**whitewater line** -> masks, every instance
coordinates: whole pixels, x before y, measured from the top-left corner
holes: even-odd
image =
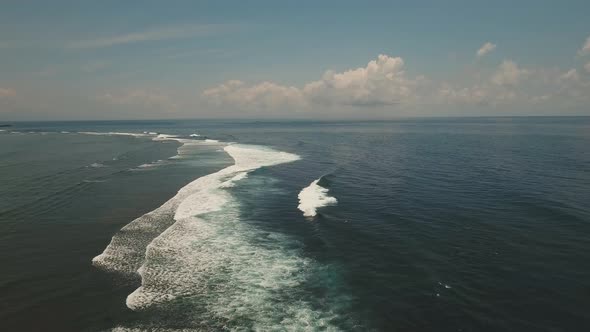
[[[134,220],[125,226],[114,236],[109,244],[101,254],[93,258],[92,262],[95,266],[108,270],[134,275],[138,273],[142,275],[143,270],[142,266],[151,244],[166,232],[179,221],[195,216],[221,210],[228,200],[227,195],[224,189],[232,187],[234,183],[246,177],[247,173],[259,168],[294,161],[300,159],[297,155],[256,146],[232,144],[224,147],[224,151],[234,159],[234,164],[214,173],[198,178],[179,190],[177,194],[158,208]],[[164,140],[173,139],[185,144],[199,144],[198,141],[175,138],[167,135],[160,135],[153,140]],[[143,288],[139,287],[129,298],[135,298]],[[142,306],[130,304],[128,298],[128,306],[137,308]],[[210,141],[203,144],[225,144]]]
[[[185,188],[195,181],[195,180],[183,188],[173,197],[156,209],[135,219],[123,227],[112,237],[111,241],[101,254],[92,259],[92,264],[97,267],[107,270],[122,273],[130,276],[137,275],[137,271],[143,262],[147,245],[175,222],[173,217],[177,207],[184,198],[191,193]],[[166,141],[171,140],[179,142],[181,144],[177,149],[177,155],[169,159],[179,159],[183,157],[185,151],[193,146],[206,145],[226,145],[223,143],[216,143],[190,139],[184,139],[174,135],[159,134],[155,135],[149,135],[129,133],[117,133],[117,135],[126,135],[138,137],[151,137],[153,141]],[[82,134],[99,135],[112,135],[112,133],[86,132],[78,132]]]
[[[134,311],[157,307],[165,312],[173,312],[179,308],[191,314],[191,320],[186,322],[188,330],[302,330],[339,330],[333,323],[341,320],[341,308],[347,308],[349,297],[338,289],[329,289],[328,304],[322,299],[323,306],[319,308],[314,305],[317,299],[305,291],[311,276],[326,272],[329,268],[301,254],[301,242],[281,233],[261,229],[241,220],[242,210],[240,200],[232,194],[231,188],[255,169],[296,161],[299,156],[258,146],[204,142],[202,144],[225,145],[223,149],[234,160],[234,164],[215,172],[196,179],[179,190],[177,194],[160,207],[126,225],[115,235],[103,253],[93,259],[93,265],[110,270],[130,273],[141,278],[141,286],[127,296],[126,305]],[[127,327],[116,327],[114,331],[130,331],[167,330],[166,322],[156,318],[154,322]],[[162,137],[158,139],[175,139],[182,143],[189,140],[178,138]]]
[[[174,215],[175,222],[146,246],[145,259],[138,272],[142,278],[142,285],[128,296],[126,303],[128,307],[135,310],[145,308],[157,303],[167,302],[177,297],[194,293],[206,282],[195,284],[195,281],[207,275],[202,270],[198,277],[187,271],[183,273],[176,269],[172,271],[173,277],[165,273],[166,268],[158,264],[147,264],[148,257],[153,257],[159,259],[166,257],[171,261],[178,260],[186,262],[182,266],[191,266],[191,262],[197,258],[189,255],[193,247],[192,241],[208,234],[208,225],[204,225],[201,216],[222,210],[231,199],[231,195],[224,189],[233,187],[235,182],[246,178],[248,173],[261,167],[270,166],[291,162],[300,159],[297,155],[254,146],[236,145],[228,145],[223,149],[234,159],[235,164],[216,172],[197,179],[181,189],[178,194],[184,196],[176,208]],[[210,269],[217,265],[213,257],[193,268],[199,270],[206,266]]]

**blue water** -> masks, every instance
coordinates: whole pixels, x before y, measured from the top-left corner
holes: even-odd
[[[590,117],[468,118],[410,119],[387,122],[150,121],[18,123],[0,133],[0,278],[0,324],[3,330],[24,331],[47,330],[73,331],[126,330],[291,330],[460,331],[585,331],[590,325]],[[190,182],[232,166],[233,160],[224,150],[227,141],[252,150],[246,156],[282,151],[300,158],[254,169],[228,187],[200,193],[190,202],[196,209],[215,205],[220,196],[226,200],[219,210],[176,222],[173,209],[141,216],[160,207]],[[319,207],[315,217],[305,217],[299,209],[298,194],[316,180],[338,203]],[[83,131],[136,133],[153,132],[172,134],[197,143],[191,146],[174,140],[153,141],[153,134],[144,137],[78,134]],[[119,260],[106,267],[91,263],[112,241],[126,247],[115,247]],[[151,296],[135,302],[127,298],[141,286]],[[120,229],[137,218],[138,229]],[[134,272],[142,265],[143,276]]]

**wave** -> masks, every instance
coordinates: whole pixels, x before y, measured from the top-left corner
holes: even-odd
[[[175,196],[153,211],[134,220],[115,234],[103,253],[93,259],[93,264],[101,268],[141,278],[141,286],[127,296],[126,306],[135,311],[148,311],[151,318],[126,327],[118,325],[117,331],[167,330],[171,326],[191,327],[186,330],[338,330],[336,324],[353,319],[345,315],[352,300],[342,289],[335,267],[322,265],[302,254],[303,244],[287,235],[262,230],[241,219],[241,203],[233,194],[232,187],[245,180],[251,172],[262,167],[268,167],[298,160],[300,156],[259,146],[222,143],[214,143],[223,146],[223,150],[233,158],[234,164],[219,171],[199,178],[179,190]],[[195,144],[193,140],[167,137],[188,144]],[[319,298],[315,291],[319,286],[325,290]],[[271,188],[257,187],[252,190],[266,190]],[[201,144],[211,145],[199,140]]]
[[[159,140],[165,140],[174,139],[178,139],[179,137],[178,135],[164,134],[158,134],[152,139],[156,141]]]
[[[131,168],[130,171],[140,171],[151,170],[163,165],[167,164],[167,161],[163,160],[159,160],[148,163],[145,163],[138,166],[134,168]]]
[[[311,275],[336,275],[329,268],[301,255],[302,244],[286,235],[261,230],[240,219],[240,201],[233,196],[231,188],[248,177],[256,169],[297,161],[300,156],[258,146],[234,144],[225,144],[224,149],[234,160],[234,164],[219,171],[199,178],[180,189],[176,195],[159,208],[133,221],[116,234],[103,253],[93,259],[93,265],[119,272],[137,274],[141,277],[141,286],[127,297],[126,305],[134,311],[153,310],[191,313],[189,321],[183,323],[200,330],[242,329],[247,330],[274,330],[278,329],[337,330],[333,323],[342,319],[340,308],[350,302],[347,295],[336,289],[316,300],[312,289],[320,284]],[[156,316],[153,322],[129,329],[139,331],[145,329],[162,328],[169,326]]]
[[[329,190],[323,187],[318,184],[321,179],[321,178],[315,180],[307,187],[301,190],[298,196],[299,202],[298,209],[302,211],[304,216],[309,217],[313,217],[317,215],[317,209],[327,206],[336,205],[337,203],[337,199],[328,195]]]
[[[138,322],[132,326],[118,326],[115,330],[164,330],[179,323],[176,318],[174,322],[167,321],[171,317],[178,317],[178,312],[187,313],[181,324],[193,330],[274,330],[278,329],[337,330],[335,324],[343,321],[351,301],[334,280],[338,274],[331,266],[325,266],[302,255],[302,244],[289,236],[260,229],[241,219],[241,203],[233,194],[232,187],[245,180],[251,172],[262,167],[268,167],[298,160],[300,156],[259,146],[197,140],[158,134],[153,140],[175,140],[181,143],[178,152],[195,145],[219,145],[234,160],[234,164],[219,171],[199,178],[179,190],[176,195],[158,208],[134,220],[117,232],[103,252],[91,261],[97,267],[141,279],[141,286],[127,296],[126,304],[131,310],[156,313],[151,320]],[[321,298],[312,290],[318,287],[330,288]],[[329,280],[317,280],[329,275]],[[254,190],[270,189],[262,187]]]
[[[125,226],[112,238],[110,243],[101,254],[93,258],[92,262],[96,266],[106,270],[118,272],[128,276],[134,276],[144,260],[146,247],[150,242],[170,226],[174,223],[174,212],[180,203],[187,195],[187,191],[181,189],[178,194],[157,209],[146,214],[134,220]],[[177,135],[163,134],[152,135],[131,133],[93,132],[79,132],[80,134],[99,135],[129,135],[139,137],[150,137],[154,141],[175,141],[181,144],[177,151],[177,155],[168,159],[182,159],[186,156],[192,154],[195,146],[206,144],[202,141],[181,138]],[[146,168],[148,164],[143,164],[136,168],[129,169],[132,171],[138,171]]]
[[[127,136],[140,137],[144,137],[155,136],[150,133],[138,133],[118,132],[94,132],[82,131],[77,133],[82,134],[89,135],[110,136]]]

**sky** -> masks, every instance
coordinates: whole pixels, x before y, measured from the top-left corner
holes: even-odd
[[[65,1],[0,0],[0,121],[33,120],[92,120],[194,118],[319,119],[380,119],[429,116],[469,116],[590,115],[590,1],[263,1]]]

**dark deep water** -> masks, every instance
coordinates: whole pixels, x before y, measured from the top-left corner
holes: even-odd
[[[137,328],[141,330],[291,330],[466,331],[588,331],[590,327],[590,117],[549,117],[545,118],[467,118],[413,119],[385,122],[143,121],[17,123],[0,135],[0,331],[92,331]],[[257,169],[225,191],[231,196],[222,210],[207,215],[199,226],[205,236],[194,239],[193,247],[208,243],[229,249],[218,254],[178,254],[207,268],[194,277],[207,287],[183,289],[178,273],[185,265],[162,259],[149,263],[171,273],[158,279],[158,288],[168,292],[167,282],[184,292],[170,301],[132,312],[126,305],[126,297],[140,285],[140,280],[95,268],[90,261],[104,250],[115,233],[132,220],[159,207],[190,181],[232,165],[234,161],[222,150],[224,145],[196,145],[176,159],[181,142],[152,141],[150,137],[78,134],[85,132],[160,132],[197,140],[208,138],[268,147],[300,156],[300,160]],[[304,217],[297,207],[299,192],[321,177],[319,184],[338,200],[337,205],[319,208],[315,217]]]

